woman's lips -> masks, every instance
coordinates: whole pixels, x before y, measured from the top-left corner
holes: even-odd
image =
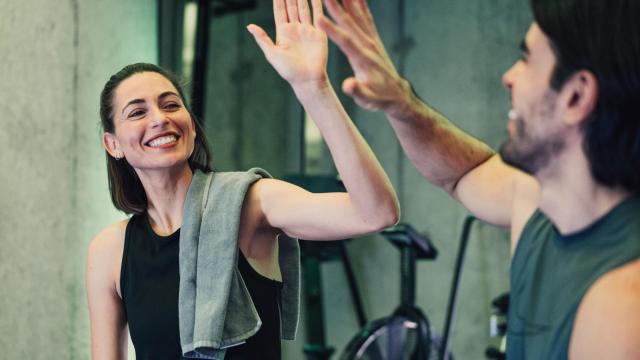
[[[171,134],[169,135],[161,136],[153,139],[147,142],[146,145],[153,148],[160,148],[169,146],[174,144],[177,140],[177,136]]]

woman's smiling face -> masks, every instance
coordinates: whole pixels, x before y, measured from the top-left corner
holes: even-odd
[[[110,154],[117,158],[124,156],[127,162],[136,170],[147,170],[169,168],[180,166],[185,166],[194,149],[195,129],[194,122],[177,91],[170,81],[160,74],[155,72],[141,72],[133,75],[120,83],[115,91],[113,99],[113,111],[114,133],[105,133],[103,141],[105,147]]]

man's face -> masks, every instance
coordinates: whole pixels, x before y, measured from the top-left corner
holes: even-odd
[[[528,32],[522,44],[523,57],[510,68],[503,76],[503,83],[510,90],[512,106],[509,116],[508,128],[509,138],[507,142],[500,147],[500,154],[504,162],[528,173],[534,175],[547,167],[551,159],[564,148],[566,127],[561,120],[557,112],[558,92],[550,88],[550,79],[556,62],[554,54],[548,39],[536,23],[533,23]]]

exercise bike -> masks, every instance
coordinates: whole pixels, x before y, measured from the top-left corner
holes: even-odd
[[[448,349],[448,342],[451,329],[463,262],[471,226],[475,218],[470,216],[465,221],[459,247],[449,299],[443,335],[439,336],[433,329],[427,317],[420,308],[415,305],[415,276],[416,260],[433,260],[437,258],[438,251],[428,237],[421,234],[408,224],[401,224],[383,231],[382,235],[400,250],[401,256],[401,304],[391,315],[371,322],[363,327],[356,336],[351,339],[341,356],[340,360],[424,360],[428,359],[453,360],[453,356]]]

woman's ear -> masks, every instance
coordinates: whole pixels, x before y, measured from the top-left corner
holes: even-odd
[[[587,70],[581,70],[572,75],[562,88],[562,104],[564,107],[564,116],[565,122],[569,125],[579,125],[589,118],[597,106],[599,92],[597,79],[593,73]]]
[[[107,132],[103,133],[103,145],[105,149],[111,156],[117,160],[124,158],[124,153],[120,149],[119,143],[114,134]]]
[[[198,124],[197,124],[195,119],[193,115],[189,112],[192,124],[192,129],[194,137],[194,140],[197,136],[197,128]]]

